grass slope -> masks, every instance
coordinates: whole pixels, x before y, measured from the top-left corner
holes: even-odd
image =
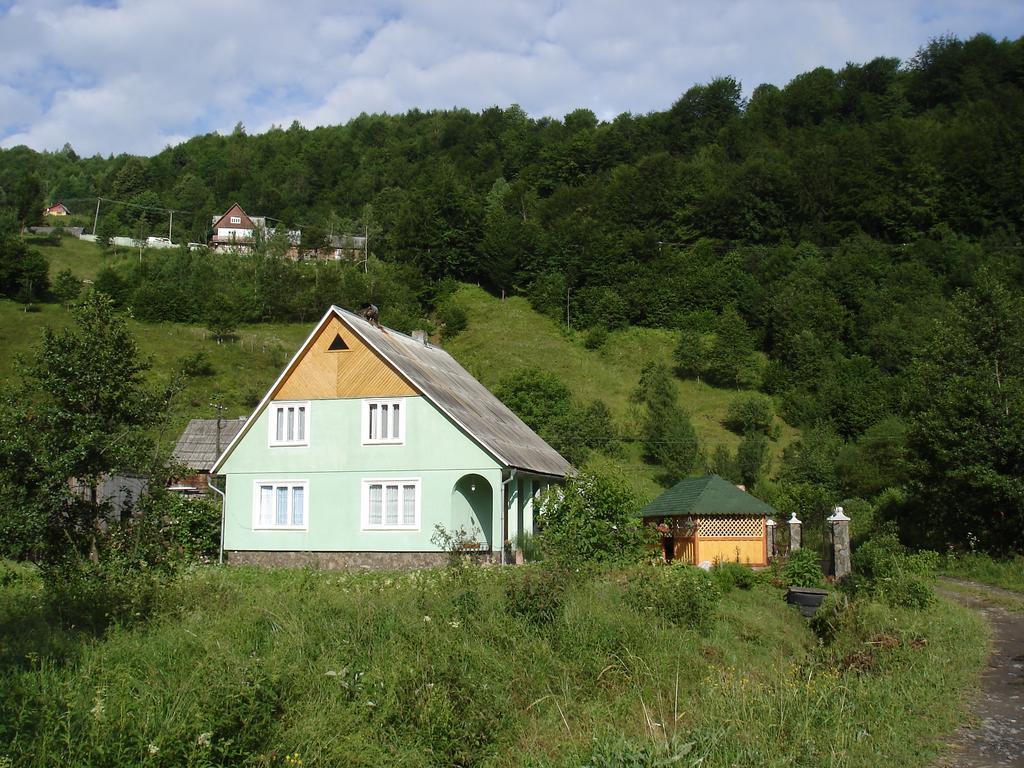
[[[469,328],[445,346],[480,381],[492,390],[504,376],[521,368],[538,367],[554,372],[583,402],[601,398],[610,408],[617,425],[625,435],[637,435],[641,412],[629,398],[638,383],[641,369],[651,361],[673,366],[672,355],[677,342],[676,334],[669,330],[632,327],[610,333],[607,341],[598,351],[584,348],[581,334],[567,333],[561,325],[534,311],[523,297],[497,299],[475,286],[463,286],[455,297],[469,316]],[[734,450],[741,439],[722,425],[729,404],[739,393],[690,380],[677,381],[680,402],[688,411],[704,450],[709,454],[721,443]],[[624,460],[614,461],[598,458],[597,464],[618,466],[645,496],[652,497],[663,489],[655,480],[656,470],[642,461],[639,444],[629,443]],[[780,438],[771,445],[775,459],[800,432],[779,420]]]
[[[979,618],[947,603],[919,612],[866,605],[856,631],[840,637],[841,651],[822,649],[797,613],[784,604],[780,590],[763,586],[726,595],[710,633],[701,634],[629,607],[627,574],[599,574],[569,587],[552,619],[538,622],[520,614],[508,588],[521,569],[481,569],[369,574],[200,568],[163,587],[150,621],[90,638],[52,624],[40,580],[27,568],[0,567],[0,765],[191,766],[382,766],[654,766],[922,766],[930,763],[941,740],[964,714],[960,693],[984,663],[985,637]]]
[[[468,311],[469,328],[444,346],[476,377],[492,390],[503,377],[521,368],[540,367],[555,373],[584,403],[599,398],[608,405],[622,434],[636,436],[641,410],[629,400],[644,365],[655,360],[671,365],[676,334],[663,329],[631,328],[612,332],[601,350],[586,350],[578,333],[567,333],[560,325],[533,310],[523,297],[499,300],[477,287],[466,285],[460,289],[455,299]],[[210,403],[224,404],[228,418],[248,415],[310,330],[309,323],[265,324],[242,328],[235,343],[215,344],[203,327],[170,323],[155,324],[130,321],[142,353],[153,361],[153,382],[165,384],[187,356],[203,351],[214,371],[209,375],[190,379],[174,402],[170,419],[161,432],[162,442],[173,442],[189,418],[210,418],[216,415]],[[54,304],[37,305],[39,311],[25,312],[22,306],[10,301],[0,301],[0,379],[12,378],[15,355],[28,353],[39,340],[42,327],[61,328],[70,322],[69,312]],[[729,403],[739,393],[690,380],[677,382],[680,400],[689,412],[703,448],[709,455],[719,443],[735,449],[741,439],[722,425]],[[51,278],[65,267],[82,280],[92,280],[104,266],[137,256],[127,251],[109,256],[93,243],[67,237],[56,247],[37,241],[30,243],[49,259]],[[639,443],[627,441],[622,459],[609,459],[598,454],[591,460],[594,469],[619,469],[645,498],[652,498],[663,490],[655,479],[657,469],[643,462]],[[780,421],[780,438],[771,445],[775,459],[799,434],[797,430]],[[160,258],[160,251],[147,251],[142,258]]]

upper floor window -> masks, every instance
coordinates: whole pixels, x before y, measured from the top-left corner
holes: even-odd
[[[402,399],[393,400],[370,400],[364,401],[362,419],[362,444],[403,444],[405,437],[405,409]]]
[[[231,216],[229,220],[231,225],[240,225],[241,223],[241,218],[238,216]]]
[[[271,404],[269,410],[269,446],[285,446],[308,445],[310,403],[306,402],[277,402]]]

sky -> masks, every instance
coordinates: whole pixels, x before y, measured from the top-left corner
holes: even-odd
[[[298,121],[308,127],[343,123],[362,113],[520,105],[529,115],[560,118],[578,107],[590,108],[602,119],[666,109],[688,88],[725,74],[737,78],[747,95],[762,82],[783,86],[796,75],[822,65],[835,69],[883,55],[908,59],[931,38],[951,33],[964,39],[982,31],[1000,39],[1024,36],[1024,3],[1012,0],[422,0],[418,2],[361,0],[129,0],[109,2],[74,2],[70,0],[0,0],[0,146],[56,150],[69,143],[80,155],[130,153],[150,155],[203,132],[230,132],[240,121],[250,134]]]

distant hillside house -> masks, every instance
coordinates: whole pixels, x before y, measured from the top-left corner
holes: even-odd
[[[225,477],[224,550],[229,562],[352,568],[419,567],[443,563],[446,555],[435,536],[436,527],[473,534],[481,559],[505,560],[506,542],[515,541],[519,532],[534,532],[534,501],[543,488],[563,480],[573,467],[439,346],[369,322],[339,307],[330,307],[212,469]]]
[[[44,216],[67,216],[71,214],[71,212],[62,202],[57,202],[44,209]]]
[[[217,459],[226,447],[237,435],[245,424],[245,418],[239,419],[191,419],[179,438],[172,453],[172,459],[186,468],[190,472],[186,476],[176,479],[170,490],[185,494],[208,492],[210,472]]]
[[[680,560],[692,564],[723,562],[738,562],[753,566],[767,565],[766,521],[778,513],[771,506],[717,475],[684,478],[641,510],[641,517],[661,533],[662,555],[666,561]]]
[[[249,216],[236,201],[223,215],[212,217],[213,234],[209,243],[211,250],[246,252],[250,251],[258,238],[267,238],[275,234],[276,230],[267,226],[266,217],[260,216]],[[291,246],[288,255],[294,259],[297,255],[297,247],[301,238],[301,230],[289,230],[287,234]]]

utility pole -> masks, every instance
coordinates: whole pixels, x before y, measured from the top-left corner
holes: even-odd
[[[171,209],[169,212],[170,219],[169,220],[168,237],[168,241],[172,241],[173,214],[175,212]]]
[[[98,216],[100,208],[101,198],[97,197],[97,204],[95,213],[94,220],[93,236],[95,237],[96,233],[98,220]]]
[[[215,402],[210,404],[217,412],[217,427],[215,445],[217,457],[219,458],[221,451],[221,435],[223,419],[222,414],[226,407]]]

